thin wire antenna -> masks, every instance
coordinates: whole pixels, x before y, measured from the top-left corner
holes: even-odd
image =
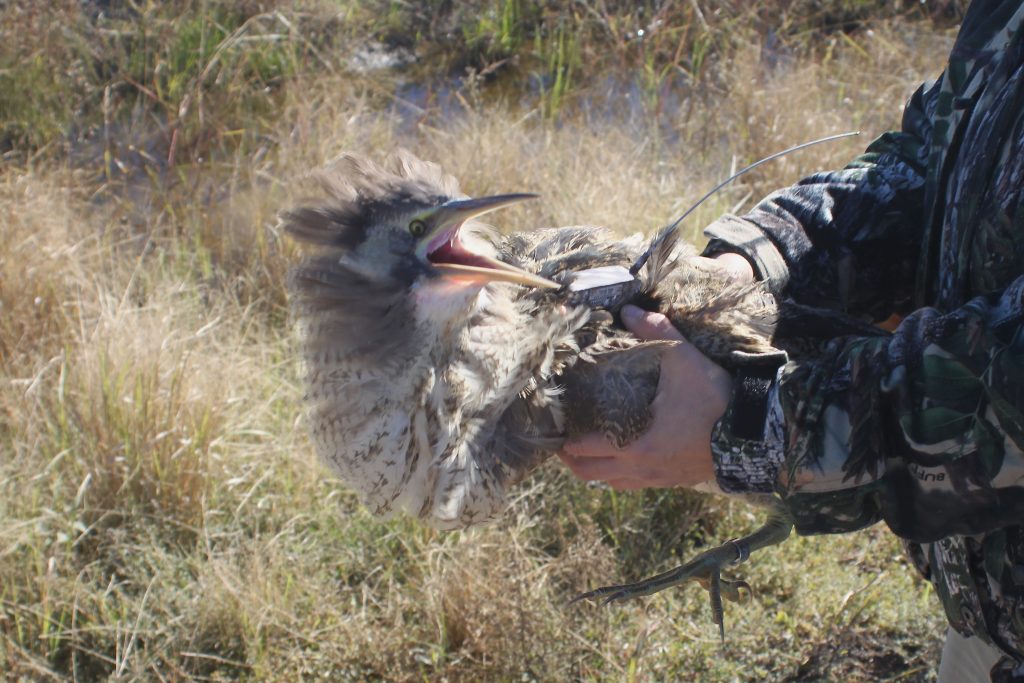
[[[821,138],[806,142],[772,154],[749,165],[718,184],[684,212],[676,221],[662,230],[657,237],[653,239],[650,245],[630,268],[629,272],[635,277],[657,247],[671,234],[676,230],[680,223],[704,202],[724,187],[739,177],[763,164],[788,154],[822,143],[859,135],[860,131],[851,131]]]

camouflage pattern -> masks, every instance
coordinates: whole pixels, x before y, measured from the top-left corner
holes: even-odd
[[[719,429],[713,445],[720,476],[732,491],[758,490],[757,476],[740,485],[728,453],[771,459],[783,452],[772,482],[804,534],[845,532],[883,521],[908,542],[911,555],[934,584],[953,628],[965,635],[977,635],[1006,655],[992,677],[1001,681],[1024,662],[1024,380],[1024,2],[974,2],[966,14],[946,71],[916,92],[907,105],[901,130],[883,135],[844,170],[814,175],[765,199],[746,217],[726,217],[709,228],[709,253],[731,250],[746,254],[777,293],[801,303],[838,309],[874,322],[904,316],[891,338],[838,338],[813,362],[789,362],[780,373],[777,402],[762,451],[740,447]],[[778,434],[784,448],[771,449],[772,434]]]

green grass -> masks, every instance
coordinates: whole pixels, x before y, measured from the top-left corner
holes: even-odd
[[[0,50],[0,108],[6,154],[0,164],[0,200],[7,209],[0,266],[0,667],[11,680],[712,680],[925,680],[933,674],[944,621],[930,588],[905,564],[897,541],[881,527],[839,538],[793,539],[740,569],[758,592],[750,606],[726,606],[728,639],[719,644],[703,591],[689,587],[610,609],[565,605],[573,595],[605,582],[642,578],[755,526],[760,514],[739,504],[670,490],[624,494],[580,484],[552,463],[523,485],[507,517],[490,527],[443,535],[408,519],[376,520],[314,460],[301,415],[302,392],[282,282],[295,249],[278,231],[276,214],[303,194],[306,173],[346,149],[382,156],[400,145],[446,166],[471,194],[539,190],[544,198],[503,215],[503,229],[596,222],[624,232],[650,231],[673,218],[732,168],[811,137],[859,127],[868,138],[897,123],[900,105],[918,81],[935,74],[951,40],[940,9],[894,6],[859,32],[879,3],[779,2],[788,62],[769,70],[749,38],[768,20],[738,4],[674,4],[657,17],[612,2],[597,16],[580,4],[565,12],[509,0],[452,7],[426,3],[260,5],[182,2],[115,4],[100,18],[90,4],[12,4]],[[813,170],[841,165],[867,143],[864,138],[794,155],[750,174],[696,212],[689,231]],[[445,58],[401,73],[352,73],[353,36],[393,40],[401,26],[418,26],[416,51],[432,55],[442,35],[456,35]],[[508,63],[466,85],[462,103],[450,109],[431,104],[411,123],[388,113],[396,77],[430,80],[470,66],[480,74],[502,59]],[[645,99],[637,115],[588,115],[584,105],[611,68]],[[623,37],[661,20],[642,45]],[[522,87],[532,74],[543,74],[544,90]]]

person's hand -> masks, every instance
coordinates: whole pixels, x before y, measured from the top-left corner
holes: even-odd
[[[733,384],[729,374],[688,343],[663,315],[628,306],[622,309],[622,318],[628,329],[639,338],[671,340],[679,343],[663,352],[658,390],[651,406],[653,418],[649,430],[622,449],[618,449],[601,434],[592,433],[565,444],[559,456],[576,476],[585,480],[604,480],[615,489],[632,489],[656,487],[692,486],[714,479],[710,442],[712,428],[725,412]]]
[[[651,487],[691,486],[714,479],[714,473],[710,450],[710,435],[715,423],[725,414],[733,382],[728,374],[685,340],[663,315],[645,312],[638,308],[626,306],[621,314],[626,327],[640,339],[676,340],[679,344],[664,352],[658,390],[651,407],[653,418],[648,431],[622,449],[615,448],[602,434],[593,433],[565,444],[559,456],[573,473],[581,479],[606,481],[615,489],[633,489]],[[714,258],[695,257],[695,265],[722,271],[739,283],[754,282],[755,276],[751,264],[740,254],[724,253]]]
[[[725,252],[712,258],[702,257],[694,257],[694,262],[700,266],[714,269],[724,273],[730,277],[736,282],[741,284],[752,283],[755,279],[754,271],[749,261],[741,254]]]

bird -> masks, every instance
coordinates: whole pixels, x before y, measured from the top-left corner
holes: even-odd
[[[494,519],[505,508],[509,490],[558,450],[565,440],[597,430],[621,448],[646,430],[660,374],[660,357],[671,342],[637,340],[621,326],[617,311],[627,302],[663,312],[691,343],[726,369],[735,369],[739,359],[768,354],[807,354],[849,326],[861,332],[865,325],[796,306],[783,309],[764,283],[737,286],[723,273],[697,265],[695,248],[681,240],[673,227],[648,240],[641,235],[619,236],[604,228],[582,225],[501,234],[480,220],[484,214],[537,196],[528,192],[470,198],[440,166],[400,149],[380,164],[365,155],[344,154],[312,176],[318,191],[281,215],[284,230],[309,250],[286,277],[290,306],[301,339],[309,430],[318,456],[355,491],[375,515],[405,512],[441,529],[464,528]],[[648,594],[693,580],[710,590],[713,618],[724,638],[722,598],[740,602],[750,595],[748,583],[722,580],[720,570],[788,537],[793,521],[774,495],[760,494],[749,498],[770,510],[766,524],[748,536],[728,542],[671,571],[641,582],[597,589],[576,598],[616,601]],[[803,321],[806,333],[780,345],[777,334],[783,322]],[[610,280],[612,285],[588,286],[587,280]],[[634,278],[627,269],[643,262]]]

